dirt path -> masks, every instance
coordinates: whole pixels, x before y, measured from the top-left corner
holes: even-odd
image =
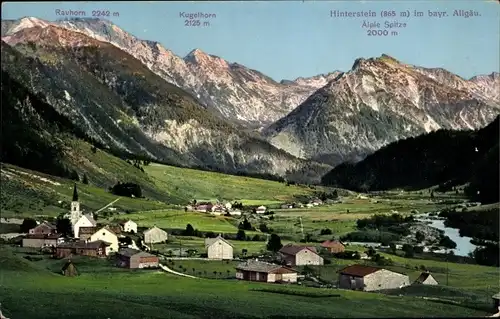
[[[191,278],[198,279],[198,277],[193,276],[185,274],[178,272],[175,271],[169,268],[168,267],[161,264],[159,264],[160,268],[167,272],[177,275],[186,277]]]

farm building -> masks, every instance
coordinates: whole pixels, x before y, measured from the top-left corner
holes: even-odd
[[[297,272],[290,268],[283,266],[259,261],[255,260],[249,260],[245,262],[240,264],[236,268],[236,278],[242,280],[252,281],[267,282],[286,282],[293,283],[297,282]]]
[[[500,312],[500,292],[492,296],[494,308],[494,310]]]
[[[57,258],[64,258],[73,255],[81,255],[95,257],[105,257],[107,256],[106,252],[109,245],[110,244],[103,241],[86,242],[88,241],[79,241],[77,242],[73,242],[63,243],[56,247],[56,254],[55,254]]]
[[[256,208],[256,213],[258,214],[262,214],[266,212],[266,207],[264,206],[260,206]]]
[[[143,268],[154,268],[159,267],[159,258],[156,256],[149,253],[134,249],[128,248],[123,248],[125,249],[120,249],[116,255],[117,261],[118,266],[132,269]]]
[[[404,287],[409,285],[409,276],[387,270],[382,268],[360,265],[357,264],[346,267],[339,271],[339,288],[346,289],[368,291],[372,291],[388,289],[395,289]]]
[[[29,230],[29,234],[32,235],[41,235],[52,234],[57,232],[57,227],[54,225],[46,221],[44,221],[35,227]]]
[[[205,238],[205,247],[207,250],[207,257],[210,259],[233,259],[233,245],[227,241],[219,235],[215,238]]]
[[[318,255],[317,251],[314,247],[293,245],[294,244],[288,244],[283,246],[279,251],[281,257],[287,264],[291,266],[312,265],[323,265],[324,261],[322,257]]]
[[[22,239],[22,247],[31,247],[35,248],[50,247],[55,247],[62,243],[63,239],[62,234],[29,234],[31,235],[27,235],[27,237]]]
[[[153,227],[145,231],[144,232],[144,242],[147,244],[161,243],[167,241],[168,237],[168,233],[161,229],[156,226]]]
[[[119,242],[118,237],[115,232],[112,231],[109,226],[105,226],[96,231],[94,234],[92,234],[89,240],[91,242],[99,241],[103,241],[110,244],[107,248],[106,254],[108,255],[111,253],[117,252],[119,248]]]
[[[234,210],[229,211],[229,214],[233,216],[241,216],[242,212],[240,210],[236,209]]]
[[[195,211],[202,212],[208,212],[213,210],[211,209],[215,206],[212,203],[208,202],[199,202],[195,207]]]
[[[226,204],[224,205],[227,210],[231,210],[232,208],[232,204],[230,202],[226,202],[228,203],[224,203]]]
[[[315,206],[311,203],[307,203],[306,206],[307,208],[311,208]]]
[[[131,220],[120,220],[118,223],[121,227],[123,231],[123,232],[130,233],[137,233],[137,223]]]
[[[85,241],[89,240],[92,235],[99,229],[97,226],[91,226],[89,227],[79,227],[78,234],[78,239]]]
[[[324,202],[319,199],[315,199],[311,202],[313,205],[314,206],[322,205],[323,203]]]
[[[78,275],[77,269],[76,268],[74,264],[73,264],[70,259],[62,268],[62,273],[64,276],[73,277]]]
[[[76,238],[80,238],[79,236],[80,232],[80,228],[85,227],[96,227],[97,225],[96,221],[95,221],[91,215],[87,214],[86,214],[82,216],[78,220],[73,226],[73,231],[75,239]]]
[[[438,285],[438,283],[429,272],[424,272],[415,280],[414,284],[433,285]]]
[[[333,253],[340,253],[345,251],[345,245],[343,245],[340,241],[336,240],[328,240],[321,243],[321,247],[325,248],[328,252]]]

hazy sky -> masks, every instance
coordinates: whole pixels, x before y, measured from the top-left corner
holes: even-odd
[[[498,1],[463,0],[443,1],[406,1],[314,1],[234,2],[94,2],[2,3],[2,19],[16,19],[26,16],[34,16],[42,19],[53,20],[63,17],[56,15],[56,10],[84,10],[87,17],[92,17],[92,10],[108,10],[113,16],[109,17],[115,24],[142,39],[155,40],[182,57],[195,48],[257,70],[277,80],[311,76],[336,70],[348,71],[357,57],[374,57],[386,53],[406,63],[429,67],[443,67],[466,78],[499,70],[499,20],[500,5]],[[372,10],[378,15],[374,18],[330,18],[330,10],[353,11]],[[201,23],[209,22],[211,26],[185,26],[185,18],[180,16],[181,12],[195,13],[199,12],[216,14],[216,18],[204,19],[195,18]],[[417,10],[425,13],[423,17],[380,18],[382,10],[399,12]],[[381,30],[388,30],[388,36],[369,36],[361,26],[364,21],[381,23]],[[406,22],[406,27],[397,29],[398,35],[390,35],[392,31],[384,28],[384,21]],[[455,10],[476,10],[481,16],[468,18],[451,16]],[[428,11],[448,11],[449,17],[428,17]]]

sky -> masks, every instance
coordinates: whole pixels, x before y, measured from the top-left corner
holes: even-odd
[[[277,80],[307,77],[339,70],[348,71],[358,57],[369,58],[387,54],[405,63],[427,67],[442,67],[465,78],[499,71],[500,11],[500,2],[496,0],[410,1],[268,1],[214,2],[176,1],[154,2],[147,1],[127,2],[2,2],[2,19],[17,19],[28,16],[49,20],[65,18],[57,15],[56,9],[64,10],[85,11],[86,17],[92,17],[92,12],[97,10],[110,11],[110,19],[119,27],[141,39],[156,40],[179,56],[184,56],[193,49],[198,48],[207,53],[219,56],[230,62],[235,62],[257,70]],[[331,10],[350,11],[374,11],[377,17],[331,17]],[[202,26],[185,26],[187,18],[180,16],[180,12],[216,14],[214,18],[195,18]],[[387,35],[367,35],[369,29],[361,28],[364,20],[370,23],[380,23],[379,33],[387,29]],[[475,10],[480,16],[466,18],[453,15],[454,10]],[[389,29],[384,28],[384,21],[406,23],[406,27]],[[400,12],[407,11],[413,14],[414,10],[423,12],[423,17],[401,17]],[[428,17],[429,11],[447,12],[448,17]],[[397,17],[381,17],[383,11],[396,13]]]

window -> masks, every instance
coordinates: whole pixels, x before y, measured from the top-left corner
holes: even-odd
[[[105,236],[105,232],[103,232],[102,235]]]

